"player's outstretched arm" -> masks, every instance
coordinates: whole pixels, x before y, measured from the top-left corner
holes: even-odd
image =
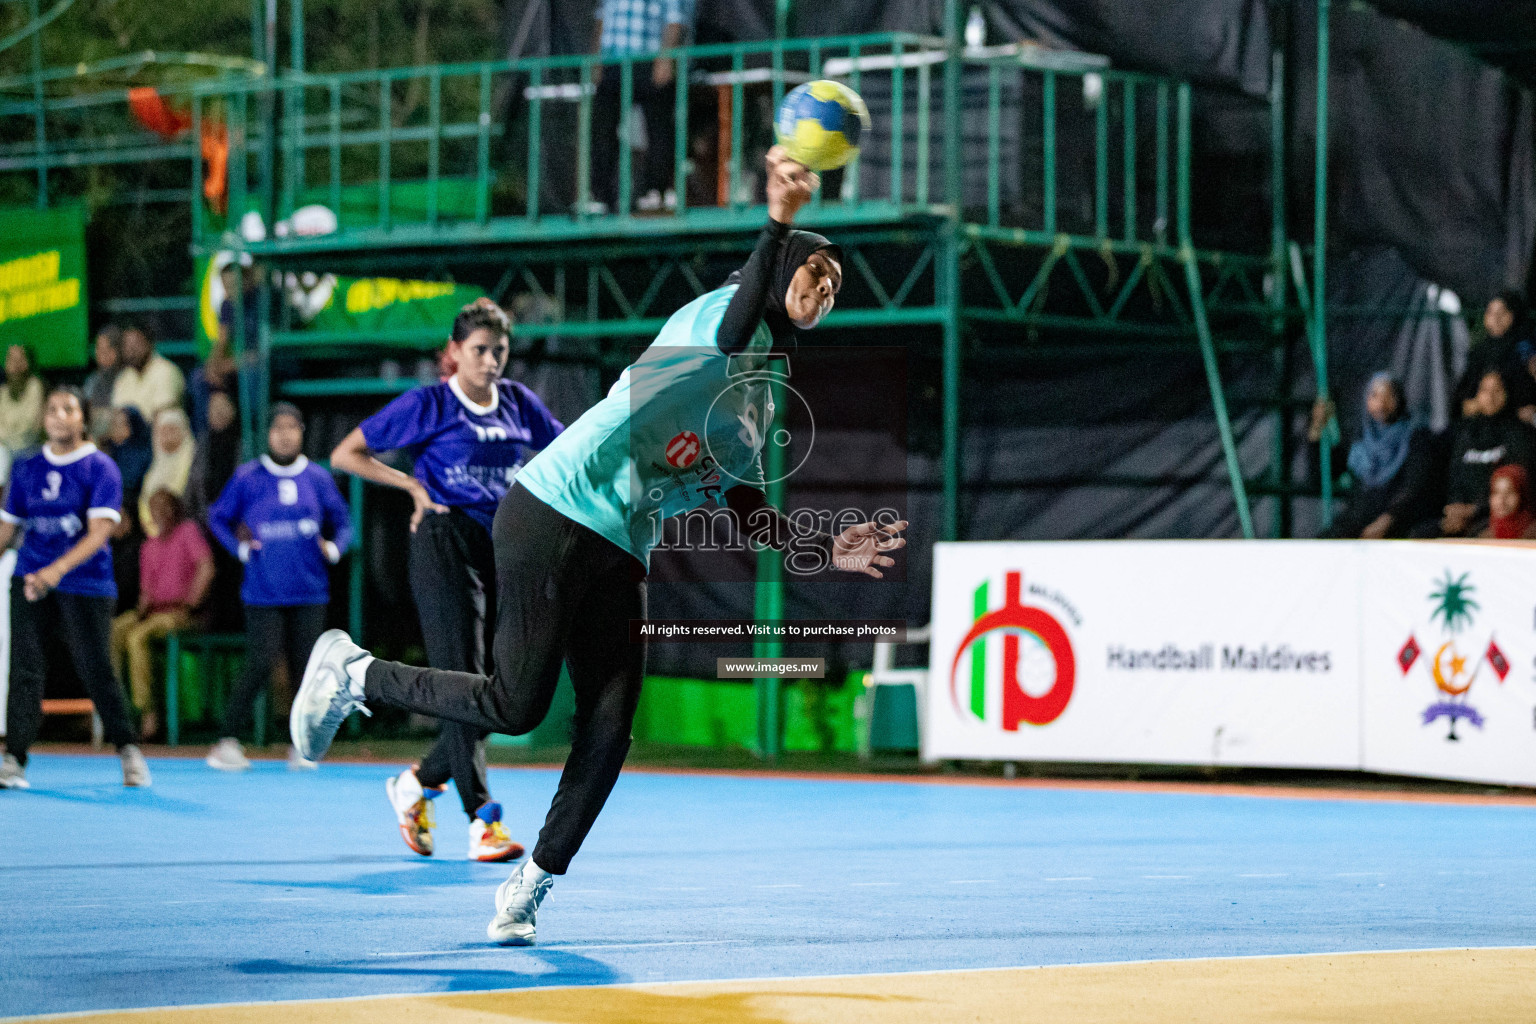
[[[800,164],[788,159],[782,147],[776,146],[769,150],[766,160],[769,221],[762,231],[751,255],[742,269],[738,288],[722,318],[716,334],[717,347],[728,355],[739,352],[747,346],[763,317],[779,253],[794,218],[820,185],[820,178]]]

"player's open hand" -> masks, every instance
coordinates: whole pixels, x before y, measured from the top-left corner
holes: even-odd
[[[905,547],[906,540],[897,535],[909,525],[905,520],[886,525],[868,522],[849,527],[833,539],[833,564],[838,570],[863,573],[877,579],[884,578],[878,567],[892,567],[895,560],[884,553]]]
[[[418,481],[415,486],[410,488],[409,492],[413,500],[414,508],[409,524],[410,530],[413,534],[428,513],[449,513],[449,508],[432,500],[424,487]]]
[[[775,145],[766,153],[767,181],[766,187],[769,215],[773,220],[786,224],[791,223],[798,212],[811,198],[820,185],[820,177],[802,164],[790,159],[782,146]]]

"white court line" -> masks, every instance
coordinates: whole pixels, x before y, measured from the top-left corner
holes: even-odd
[[[783,883],[779,884],[764,884],[751,886],[755,889],[775,889],[802,888],[804,885],[797,883]]]
[[[1241,878],[1271,878],[1288,877],[1288,873],[1243,873],[1235,876]]]
[[[1185,875],[1151,874],[1140,876],[1144,879],[1155,880],[1186,880],[1193,876]]]
[[[577,952],[593,950],[622,949],[648,949],[660,947],[699,946],[729,944],[749,944],[747,940],[682,940],[650,943],[622,943],[569,946],[541,946],[536,948],[548,951]],[[487,948],[390,952],[378,952],[367,954],[374,958],[419,958],[439,956],[454,956],[484,954],[508,955],[512,951],[504,947],[491,947]]]
[[[681,886],[677,887],[651,887],[650,891],[659,892],[688,892],[707,891],[707,887],[697,886]]]
[[[396,899],[413,898],[412,894],[385,894],[372,893],[368,894],[364,894],[364,898],[377,899]]]
[[[1343,872],[1335,873],[1334,877],[1344,878],[1351,877],[1373,877],[1382,876],[1386,873],[1377,871],[1366,871],[1362,872]]]
[[[948,880],[948,884],[962,885],[969,884],[996,884],[996,880],[992,879],[963,879],[955,880]]]
[[[856,887],[874,887],[895,886],[902,883],[892,881],[866,881],[862,882],[852,882],[849,886]]]
[[[1093,876],[1061,876],[1057,877],[1046,877],[1041,880],[1048,882],[1088,881],[1093,880]]]

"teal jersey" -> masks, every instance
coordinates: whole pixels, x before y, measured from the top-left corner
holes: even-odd
[[[724,491],[741,484],[764,488],[760,455],[774,412],[767,366],[772,335],[761,323],[743,353],[728,355],[719,351],[716,333],[737,286],[729,285],[704,294],[672,315],[649,347],[622,374],[609,393],[524,466],[516,481],[558,512],[598,533],[649,567],[649,555],[661,538],[661,521],[707,504],[724,505]]]

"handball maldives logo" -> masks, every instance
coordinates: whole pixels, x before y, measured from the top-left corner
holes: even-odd
[[[1475,587],[1468,582],[1469,572],[1455,578],[1448,570],[1428,599],[1433,602],[1430,620],[1432,629],[1438,623],[1440,639],[1431,656],[1412,633],[1398,653],[1398,665],[1405,677],[1422,658],[1428,676],[1441,696],[1422,712],[1423,725],[1428,725],[1443,717],[1449,721],[1447,741],[1459,741],[1456,729],[1458,720],[1465,719],[1480,730],[1484,724],[1484,717],[1469,701],[1469,693],[1485,665],[1503,683],[1511,668],[1507,658],[1490,633],[1484,648],[1480,640],[1470,642],[1466,632],[1471,629],[1479,604],[1474,598]]]
[[[1021,723],[1044,727],[1064,712],[1072,696],[1075,680],[1075,656],[1070,638],[1059,620],[1043,608],[1022,603],[1022,573],[1010,570],[1004,574],[1004,599],[1001,609],[990,609],[988,580],[973,590],[973,624],[957,646],[952,661],[949,681],[953,704],[961,716],[998,724],[1004,731],[1017,732]],[[990,659],[998,670],[990,675],[988,653],[1000,639],[1002,656]],[[961,664],[969,658],[969,673],[961,677]],[[988,701],[989,693],[999,695]]]
[[[700,452],[700,441],[698,435],[692,431],[684,430],[673,437],[666,445],[665,456],[668,464],[676,468],[688,468],[697,458]]]

